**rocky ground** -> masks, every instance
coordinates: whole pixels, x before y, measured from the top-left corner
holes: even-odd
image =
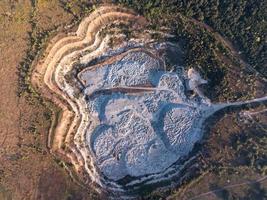
[[[94,190],[82,186],[73,172],[76,166],[72,164],[61,154],[54,154],[52,149],[65,148],[59,134],[58,143],[50,140],[50,136],[54,136],[54,129],[61,120],[67,119],[57,106],[40,96],[41,92],[30,84],[30,75],[33,68],[38,65],[38,60],[43,60],[47,55],[45,50],[61,38],[66,37],[68,32],[73,32],[77,30],[77,26],[81,19],[89,13],[95,7],[82,1],[47,1],[43,0],[35,1],[0,1],[0,25],[3,30],[0,34],[1,91],[0,118],[0,199],[96,199]],[[151,199],[167,198],[174,199],[229,199],[233,198],[246,199],[264,199],[266,195],[266,150],[262,147],[266,146],[266,120],[265,105],[253,105],[240,108],[232,108],[222,112],[216,117],[210,120],[206,130],[207,134],[201,145],[197,146],[194,152],[198,165],[188,167],[188,172],[179,186],[170,190],[159,192],[151,192],[151,188],[145,188],[141,191],[141,195]],[[210,38],[211,46],[195,41],[206,54],[207,49],[213,49],[213,56],[205,57],[205,54],[194,54],[194,58],[186,50],[185,67],[190,67],[190,61],[210,61],[210,64],[198,68],[202,75],[212,83],[207,88],[203,88],[206,95],[214,102],[222,102],[249,99],[265,96],[266,92],[266,83],[263,77],[248,66],[240,57],[236,58],[236,52],[228,42],[217,33],[213,34],[213,30],[197,21],[183,17],[179,17],[181,31],[183,26],[187,27],[187,35],[197,34],[196,39],[199,35]],[[167,14],[163,18],[171,22],[171,17]],[[122,25],[121,29],[128,35],[127,28]],[[186,38],[180,38],[182,43]],[[111,42],[116,44],[116,39]],[[245,112],[241,109],[250,110]],[[197,23],[191,27],[193,22]],[[224,66],[221,70],[220,66]]]

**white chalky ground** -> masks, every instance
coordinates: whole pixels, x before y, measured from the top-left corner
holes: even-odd
[[[159,60],[144,52],[138,51],[134,51],[129,53],[119,60],[113,63],[82,71],[79,75],[86,88],[84,92],[88,95],[88,108],[91,114],[97,118],[98,123],[92,132],[87,131],[87,140],[94,154],[96,164],[102,173],[108,178],[116,181],[128,175],[136,177],[155,173],[159,173],[164,171],[180,158],[187,155],[192,149],[195,143],[200,140],[202,136],[198,122],[202,116],[200,108],[202,104],[207,107],[203,98],[203,103],[191,100],[185,96],[185,81],[183,77],[173,72],[165,72],[160,64]],[[130,92],[131,89],[137,89],[133,92]],[[193,87],[197,86],[196,80]]]
[[[180,182],[173,179],[183,179],[188,166],[193,165],[195,154],[191,152],[195,144],[201,140],[203,122],[215,112],[226,107],[263,102],[267,100],[267,96],[245,101],[212,104],[198,86],[208,82],[201,78],[200,74],[192,68],[184,73],[184,53],[178,43],[171,43],[173,36],[161,33],[166,38],[166,42],[156,42],[148,29],[144,32],[136,31],[130,39],[119,31],[119,26],[109,32],[101,28],[111,24],[126,20],[126,24],[131,19],[137,21],[135,17],[116,7],[112,9],[108,6],[96,10],[89,17],[84,19],[76,33],[61,39],[52,47],[45,61],[41,63],[33,74],[32,80],[40,91],[62,109],[62,115],[55,129],[51,128],[53,133],[49,134],[48,145],[53,152],[65,153],[73,164],[75,169],[87,185],[100,186],[95,188],[97,192],[108,191],[109,195],[122,198],[131,196],[145,185],[155,188],[162,182],[161,187],[171,187]],[[195,91],[193,95],[187,90]],[[58,95],[50,95],[50,91]],[[131,176],[123,179],[127,175]]]

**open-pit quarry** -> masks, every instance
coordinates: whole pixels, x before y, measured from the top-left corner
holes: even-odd
[[[202,92],[198,85],[208,84],[195,69],[183,69],[183,50],[178,42],[171,42],[171,35],[161,33],[164,40],[157,41],[151,37],[151,32],[146,29],[146,20],[142,17],[129,10],[115,6],[103,6],[98,8],[87,17],[82,20],[76,32],[62,38],[58,38],[49,45],[45,54],[45,58],[38,62],[32,74],[32,84],[41,95],[61,108],[62,112],[54,121],[49,132],[48,145],[52,153],[61,159],[70,161],[83,185],[94,187],[99,192],[110,192],[112,197],[134,197],[136,191],[146,185],[157,183],[179,177],[181,170],[193,159],[189,155],[196,143],[200,142],[203,135],[203,124],[206,119],[217,111],[228,106],[236,106],[266,99],[266,97],[245,102],[213,104]],[[127,34],[122,31],[124,26],[130,27],[131,35]]]

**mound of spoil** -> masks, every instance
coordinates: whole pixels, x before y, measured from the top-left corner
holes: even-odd
[[[204,97],[190,98],[185,95],[186,86],[189,82],[186,73],[166,72],[165,59],[172,61],[173,68],[178,68],[182,63],[183,53],[178,44],[167,42],[158,43],[152,40],[149,34],[145,34],[133,30],[135,38],[128,38],[121,32],[109,33],[105,28],[112,22],[119,27],[122,23],[141,31],[144,24],[144,19],[125,9],[113,6],[99,8],[82,21],[76,33],[51,43],[44,61],[38,63],[32,75],[32,83],[45,97],[50,99],[62,109],[61,116],[55,120],[50,132],[49,143],[52,152],[62,158],[70,160],[79,176],[83,182],[95,187],[96,183],[101,190],[107,190],[119,193],[141,187],[143,185],[167,179],[178,174],[183,163],[176,162],[189,154],[195,143],[201,139],[202,134],[200,126],[207,113],[204,108],[211,108]],[[110,44],[115,38],[118,42],[111,47]],[[126,177],[127,181],[119,182]],[[195,89],[198,82],[194,81]]]
[[[156,56],[152,56],[140,50],[127,53],[121,58],[115,62],[105,65],[87,68],[80,73],[79,77],[84,84],[85,88],[84,92],[87,96],[88,112],[95,117],[95,122],[87,133],[87,143],[91,148],[94,154],[96,164],[101,172],[108,178],[116,181],[128,175],[135,177],[164,172],[170,166],[180,158],[187,155],[194,145],[201,137],[201,132],[196,122],[199,121],[202,116],[199,106],[185,96],[184,80],[177,73],[165,72],[164,67],[160,65],[160,60]]]
[[[203,82],[198,73],[190,69],[191,74],[195,74],[195,80],[189,79],[186,73],[177,71],[169,72],[165,70],[165,60],[173,56],[182,57],[182,52],[177,44],[166,42],[158,43],[145,38],[142,42],[133,40],[106,50],[91,64],[92,58],[87,60],[87,65],[84,59],[87,55],[80,58],[83,62],[82,68],[72,77],[82,84],[82,95],[86,103],[86,111],[90,117],[90,121],[82,136],[80,143],[79,151],[89,154],[101,182],[108,187],[116,190],[123,187],[134,188],[138,185],[150,184],[156,181],[160,181],[177,175],[182,167],[182,162],[178,162],[187,156],[202,136],[201,126],[204,119],[215,110],[208,102],[206,98],[199,96],[194,98],[186,95],[186,90],[191,89],[188,83],[194,81],[195,88]],[[179,62],[174,62],[175,67],[181,69]],[[126,180],[124,185],[120,184],[121,180]]]
[[[32,83],[40,93],[62,109],[60,116],[56,115],[50,131],[48,143],[52,153],[56,154],[60,159],[66,159],[72,163],[78,176],[83,183],[100,191],[110,191],[114,194],[127,195],[147,184],[152,184],[178,177],[183,167],[187,165],[192,157],[188,157],[194,146],[202,137],[202,126],[205,119],[216,111],[229,105],[239,105],[252,102],[252,101],[213,105],[203,94],[197,85],[208,83],[193,69],[189,69],[187,73],[183,71],[183,52],[177,43],[170,43],[166,37],[165,43],[154,41],[145,29],[145,20],[131,11],[117,6],[104,6],[97,9],[81,22],[77,32],[63,38],[53,40],[47,49],[45,58],[37,63],[32,75]],[[132,38],[128,38],[120,29],[125,24],[132,32]],[[193,90],[196,95],[190,96],[186,90]],[[166,71],[167,67],[174,71]]]

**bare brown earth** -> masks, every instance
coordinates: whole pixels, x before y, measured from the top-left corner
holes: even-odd
[[[27,95],[17,96],[18,80],[18,73],[17,68],[29,49],[30,37],[28,33],[38,29],[40,32],[51,29],[57,24],[61,25],[68,24],[73,17],[62,9],[57,0],[45,1],[39,1],[35,7],[30,0],[11,1],[3,0],[0,3],[0,68],[1,75],[0,80],[0,88],[1,93],[0,98],[0,200],[10,199],[14,200],[29,199],[56,199],[60,200],[75,196],[73,199],[80,199],[88,194],[75,185],[63,169],[48,152],[46,146],[47,134],[50,126],[49,111],[40,101]],[[31,21],[36,20],[37,27],[33,27]],[[35,16],[33,19],[33,12]]]
[[[236,199],[233,197],[238,197],[245,200],[252,199],[264,199],[266,194],[265,191],[267,184],[266,167],[262,173],[254,169],[253,168],[252,164],[247,164],[252,160],[244,153],[236,155],[237,151],[242,151],[242,140],[247,146],[245,151],[251,151],[250,146],[257,150],[257,153],[253,156],[257,161],[256,154],[266,153],[266,149],[258,149],[256,141],[258,139],[264,143],[264,139],[260,139],[260,136],[267,133],[266,125],[267,123],[266,112],[256,113],[264,107],[260,107],[251,113],[255,113],[250,121],[246,121],[236,113],[231,113],[225,114],[215,121],[217,122],[210,129],[210,136],[208,140],[204,145],[205,149],[202,154],[204,163],[214,165],[214,169],[208,169],[202,172],[200,177],[189,184],[180,188],[167,199],[172,200],[176,199],[187,200],[206,200],[229,199]],[[234,145],[233,142],[234,138],[240,138],[241,136],[242,139],[238,145]],[[245,137],[250,137],[250,139],[246,141]]]
[[[28,33],[37,31],[41,32],[52,29],[56,26],[60,26],[58,32],[64,32],[64,27],[72,21],[74,17],[63,9],[57,0],[39,0],[35,6],[30,0],[20,0],[16,1],[2,0],[0,4],[0,87],[1,94],[0,99],[0,200],[40,199],[44,200],[79,199],[97,199],[91,196],[90,192],[74,183],[65,169],[64,165],[50,154],[47,145],[48,134],[51,123],[50,112],[46,105],[37,99],[27,94],[17,96],[18,80],[18,67],[30,48],[30,37]],[[254,135],[266,134],[266,114],[262,113],[253,117],[254,121],[247,123],[237,120],[237,114],[227,114],[217,121],[210,131],[211,138],[207,141],[207,154],[202,156],[207,163],[213,162],[222,164],[225,168],[218,172],[211,170],[204,171],[198,179],[183,187],[175,189],[169,199],[230,199],[233,195],[246,198],[250,194],[256,193],[267,188],[266,173],[259,173],[244,164],[247,158],[235,155],[236,150],[231,143],[231,137],[253,131]],[[244,88],[247,86],[232,81],[233,86]],[[260,199],[263,195],[259,196],[255,195],[250,199]],[[258,89],[256,96],[264,95]],[[36,23],[36,28],[32,24],[33,19]],[[239,73],[238,68],[234,73]],[[56,36],[51,34],[50,38]]]

